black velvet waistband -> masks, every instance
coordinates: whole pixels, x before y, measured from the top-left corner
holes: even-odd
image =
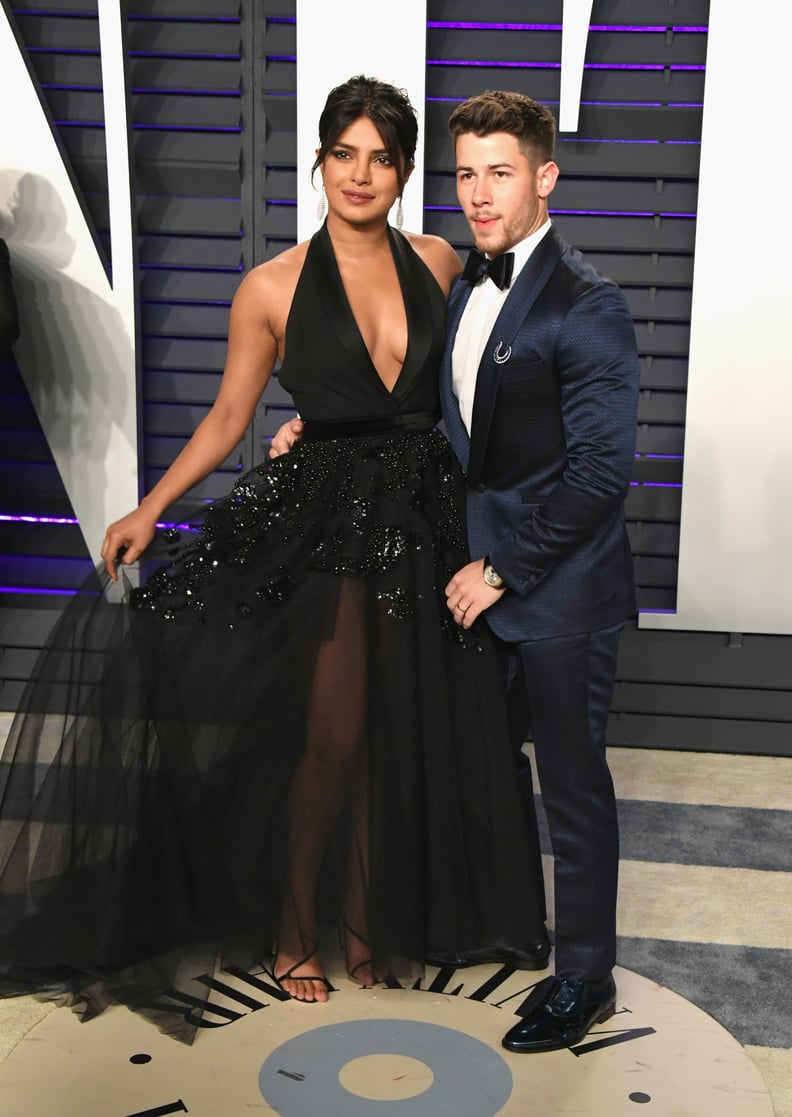
[[[304,420],[303,438],[310,440],[356,437],[360,437],[409,431],[429,431],[436,425],[438,418],[436,414],[428,412],[420,412],[359,419],[354,419],[337,421]]]

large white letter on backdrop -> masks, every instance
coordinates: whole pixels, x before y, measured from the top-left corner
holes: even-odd
[[[423,230],[423,154],[426,40],[426,0],[399,0],[397,7],[386,9],[375,3],[347,7],[322,0],[296,0],[297,77],[298,211],[298,240],[308,239],[318,228],[316,211],[321,181],[318,171],[315,177],[316,187],[310,184],[310,171],[318,145],[318,121],[328,93],[350,77],[360,73],[386,81],[406,90],[418,115],[419,141],[416,153],[416,168],[404,193],[404,228],[418,232]]]
[[[120,3],[104,0],[99,5],[113,283],[108,278],[49,123],[6,12],[0,11],[0,102],[4,106],[0,182],[0,233],[10,246],[22,330],[14,353],[91,554],[97,561],[105,525],[138,502],[134,272],[124,58]]]
[[[711,4],[698,203],[687,402],[677,604],[675,614],[641,613],[641,628],[792,634],[792,436],[792,358],[790,351],[788,244],[792,243],[792,214],[787,177],[772,156],[783,142],[789,66],[788,45],[792,38],[792,6],[774,5],[771,20],[735,18],[728,4]],[[745,94],[734,75],[759,66],[760,103]]]

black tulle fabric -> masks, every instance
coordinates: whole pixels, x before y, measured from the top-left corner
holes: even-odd
[[[143,583],[116,602],[98,571],[71,602],[40,658],[9,736],[0,773],[0,992],[62,997],[90,1017],[112,1002],[125,1003],[177,1038],[191,1040],[207,994],[206,977],[221,967],[270,966],[273,947],[307,955],[334,927],[347,925],[368,941],[375,963],[395,974],[432,952],[497,942],[525,945],[541,937],[544,910],[512,770],[498,656],[482,625],[465,634],[452,623],[442,591],[450,574],[466,560],[462,483],[458,466],[443,435],[434,428],[385,430],[402,416],[436,412],[436,371],[443,334],[443,295],[402,237],[390,234],[408,314],[411,346],[396,388],[388,393],[372,367],[346,302],[325,228],[313,239],[290,312],[283,377],[309,421],[359,420],[361,433],[306,438],[289,454],[253,469],[197,523],[161,533],[151,550]]]

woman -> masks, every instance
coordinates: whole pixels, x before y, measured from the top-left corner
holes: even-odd
[[[163,533],[168,558],[119,609],[97,594],[71,609],[10,738],[12,805],[29,792],[30,765],[46,748],[50,764],[1,866],[0,889],[15,897],[15,915],[0,928],[0,959],[15,958],[18,988],[32,985],[23,967],[54,966],[53,981],[101,1004],[120,1000],[185,1038],[184,1004],[201,998],[192,980],[221,963],[247,965],[264,954],[280,987],[297,1000],[327,1000],[329,989],[318,945],[328,922],[338,925],[350,977],[365,987],[430,954],[500,942],[516,947],[542,939],[544,909],[512,772],[498,658],[484,631],[458,629],[448,614],[442,589],[464,558],[464,505],[458,465],[435,425],[446,294],[460,266],[455,252],[440,238],[394,233],[386,217],[411,174],[417,131],[414,112],[403,92],[361,75],[332,91],[320,119],[316,170],[321,171],[328,219],[316,235],[250,272],[233,301],[226,366],[217,400],[183,451],[138,509],[109,527],[101,552],[110,579],[145,550],[165,509],[229,455],[246,428],[276,361],[305,423],[304,437],[291,453],[255,468],[208,510],[198,534]],[[50,739],[53,719],[38,717],[47,678],[77,679],[57,742]],[[66,945],[52,944],[53,912]]]

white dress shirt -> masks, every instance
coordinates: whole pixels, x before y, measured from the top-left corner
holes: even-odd
[[[477,375],[485,345],[511,288],[499,289],[489,276],[485,276],[472,291],[459,324],[452,353],[452,387],[459,404],[461,416],[467,430],[470,434]],[[551,227],[552,222],[549,218],[543,225],[510,249],[515,255],[511,285],[513,285],[532,253]]]

